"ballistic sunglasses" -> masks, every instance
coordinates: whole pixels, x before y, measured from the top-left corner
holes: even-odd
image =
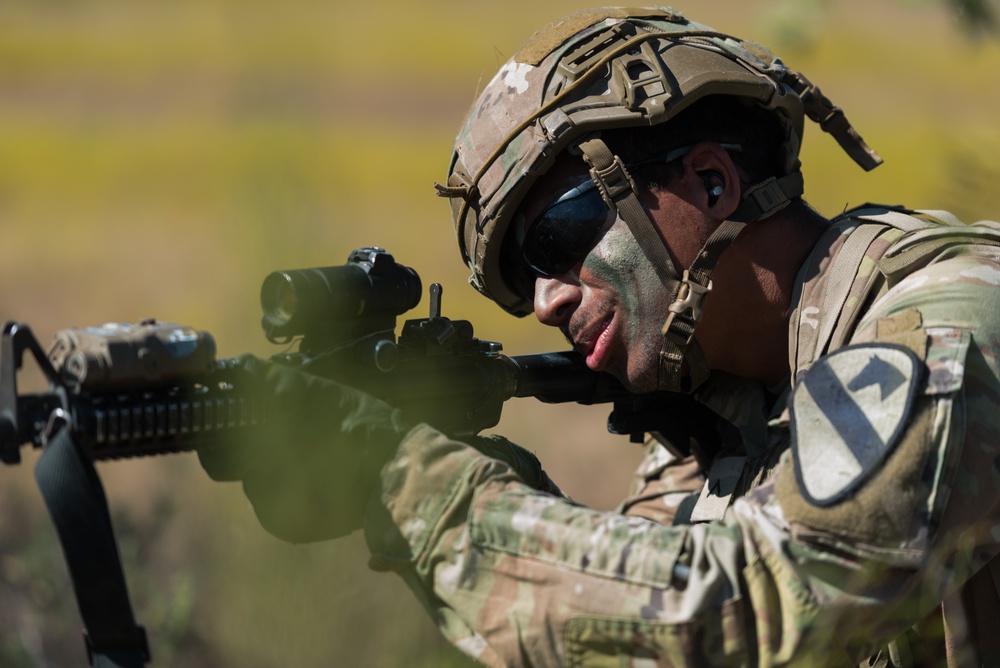
[[[561,275],[569,271],[589,253],[608,222],[609,208],[595,182],[588,178],[562,195],[539,215],[529,227],[521,247],[523,259],[532,272],[537,276],[549,277]]]
[[[608,222],[609,207],[592,178],[587,178],[561,196],[538,216],[527,230],[521,249],[523,260],[535,276],[550,277],[562,275],[570,270],[586,256],[595,245]],[[655,163],[667,164],[682,157],[694,147],[684,146],[628,165],[626,169],[631,172],[639,167]],[[740,144],[722,143],[721,147],[729,151],[741,151]]]

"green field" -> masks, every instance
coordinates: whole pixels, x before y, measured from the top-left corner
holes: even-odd
[[[357,245],[383,245],[429,281],[444,283],[444,314],[473,320],[480,337],[502,341],[512,355],[564,347],[560,337],[531,322],[509,318],[470,289],[451,233],[447,204],[434,196],[433,182],[444,178],[453,137],[478,89],[532,31],[580,4],[557,0],[540,5],[521,0],[352,3],[175,0],[129,3],[44,1],[0,4],[0,317],[28,322],[44,341],[61,327],[156,317],[212,331],[223,355],[275,353],[259,333],[258,289],[263,276],[272,269],[342,263]],[[189,455],[101,465],[139,618],[149,629],[157,666],[460,666],[469,662],[441,641],[430,621],[397,577],[369,573],[362,538],[308,546],[285,545],[262,531],[238,486],[211,483]],[[887,163],[871,174],[862,173],[815,125],[807,128],[804,156],[807,198],[826,215],[869,200],[951,210],[968,219],[1000,217],[999,45],[964,35],[940,4],[898,0],[743,3],[703,0],[674,6],[722,30],[768,43],[840,106]],[[31,454],[21,466],[0,471],[0,666],[78,666],[83,660],[78,618],[59,550],[31,476]],[[498,430],[538,451],[548,469],[569,494],[601,508],[612,507],[621,494],[640,452],[622,439],[602,437],[605,409],[551,408],[516,400]]]

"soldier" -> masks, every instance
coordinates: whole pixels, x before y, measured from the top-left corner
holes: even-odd
[[[293,416],[238,465],[202,460],[214,478],[240,478],[265,528],[288,541],[319,540],[364,528],[375,568],[400,574],[454,645],[491,666],[716,665],[1000,665],[1000,564],[996,559],[1000,537],[1000,441],[992,414],[1000,393],[1000,225],[964,225],[947,213],[867,205],[828,221],[804,203],[799,154],[805,116],[821,124],[861,166],[870,169],[881,161],[819,90],[764,48],[714,31],[667,9],[603,9],[573,14],[535,34],[485,88],[458,137],[447,182],[438,189],[452,204],[459,245],[476,288],[506,310],[560,328],[593,369],[611,372],[635,392],[663,390],[689,394],[712,412],[711,428],[654,443],[620,512],[596,512],[563,497],[530,453],[498,437],[454,441],[427,425],[406,425],[394,408],[347,387],[254,360],[245,367]]]

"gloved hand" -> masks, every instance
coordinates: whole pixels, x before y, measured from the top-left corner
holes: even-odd
[[[484,455],[507,463],[522,479],[529,486],[537,490],[558,496],[564,496],[559,488],[548,476],[537,457],[530,451],[498,435],[470,437],[467,443]]]
[[[408,428],[398,411],[372,396],[339,383],[247,355],[242,358],[234,381],[245,393],[264,404],[265,424],[235,435],[221,446],[197,451],[203,468],[214,480],[240,480],[262,526],[276,537],[292,542],[309,542],[342,536],[361,528],[367,502],[384,463],[391,457]]]

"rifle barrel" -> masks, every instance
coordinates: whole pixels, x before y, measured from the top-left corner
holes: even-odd
[[[576,402],[585,404],[604,403],[629,396],[629,392],[611,375],[589,369],[581,355],[573,351],[566,351],[524,355],[511,357],[516,367],[516,387],[513,397],[534,397],[546,403]]]

